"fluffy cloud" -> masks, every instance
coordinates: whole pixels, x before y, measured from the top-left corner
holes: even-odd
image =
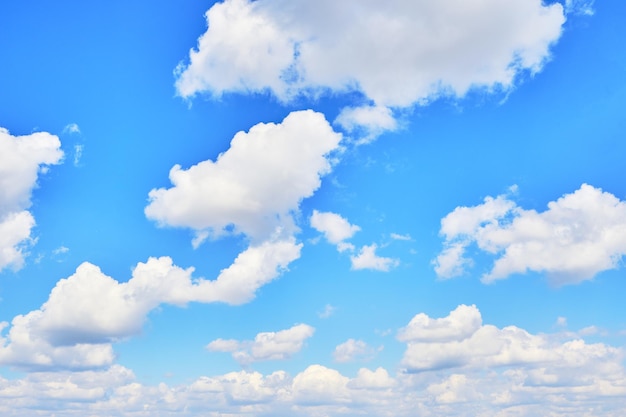
[[[524,71],[538,72],[549,57],[551,45],[559,39],[565,19],[564,7],[558,3],[546,4],[540,0],[486,1],[449,0],[445,2],[368,1],[352,0],[346,1],[322,0],[312,3],[305,0],[226,0],[212,6],[206,14],[208,29],[198,40],[197,48],[190,50],[189,61],[178,65],[176,87],[182,98],[205,92],[217,97],[229,92],[249,93],[269,91],[281,100],[287,101],[298,95],[314,95],[329,91],[359,91],[374,107],[358,105],[344,109],[337,122],[350,131],[358,126],[366,130],[364,139],[368,140],[378,131],[397,127],[389,108],[423,103],[441,96],[464,96],[471,88],[506,89],[513,86],[517,75]]]
[[[334,360],[341,363],[354,361],[357,360],[370,360],[376,355],[377,351],[382,350],[382,347],[375,349],[362,340],[348,339],[347,341],[337,346],[333,353]]]
[[[253,341],[244,341],[217,339],[208,344],[206,348],[211,351],[231,352],[234,359],[238,361],[241,365],[247,365],[254,362],[272,360],[282,360],[287,359],[301,350],[306,340],[312,336],[315,330],[313,327],[305,324],[299,324],[288,329],[275,332],[264,332],[257,334]]]
[[[398,123],[394,117],[392,111],[388,107],[380,106],[362,106],[360,107],[347,107],[342,110],[335,120],[334,123],[339,125],[348,132],[361,137],[358,143],[366,143],[370,142],[385,131],[392,131],[397,129]]]
[[[280,270],[299,255],[300,247],[293,242],[264,242],[260,247],[252,247],[243,252],[229,268],[223,270],[216,280],[192,279],[193,268],[185,269],[175,266],[170,258],[151,258],[145,263],[139,263],[134,270],[132,278],[126,282],[121,283],[103,274],[98,267],[89,263],[82,264],[71,277],[59,281],[42,307],[24,315],[18,315],[13,319],[7,336],[0,338],[0,364],[26,368],[66,368],[75,369],[100,367],[110,365],[114,359],[110,343],[136,334],[140,331],[148,313],[162,303],[182,306],[190,302],[224,302],[236,305],[250,300],[258,288],[276,277]],[[4,323],[2,327],[8,327],[8,323]]]
[[[173,187],[168,189],[154,189],[149,193],[150,202],[145,211],[148,218],[157,221],[160,225],[191,228],[204,237],[222,234],[232,227],[235,233],[243,233],[254,241],[263,241],[278,230],[285,234],[293,233],[294,227],[291,213],[298,210],[301,200],[310,196],[319,188],[322,176],[331,171],[331,163],[327,155],[338,148],[342,136],[334,132],[322,114],[311,111],[292,112],[279,124],[261,123],[254,126],[247,132],[240,132],[235,135],[228,150],[219,156],[215,162],[209,160],[201,162],[186,170],[177,165],[169,172]]]
[[[345,242],[345,240],[349,239],[357,232],[361,230],[359,226],[350,224],[346,219],[337,214],[330,212],[321,212],[314,210],[310,220],[311,227],[324,234],[327,241],[336,245],[339,251],[352,250],[355,248],[349,243]]]
[[[468,247],[473,243],[481,250],[496,257],[492,270],[482,277],[483,282],[492,282],[517,273],[521,274],[531,271],[547,273],[550,282],[556,285],[572,284],[593,278],[597,273],[619,267],[621,257],[626,253],[626,204],[611,194],[583,183],[579,190],[548,203],[548,209],[542,212],[520,208],[505,196],[486,198],[483,204],[472,207],[458,207],[441,221],[441,233],[445,239],[443,252],[434,260],[436,273],[444,279],[463,273],[472,262],[465,254]]]
[[[360,368],[355,377],[344,376],[338,370],[315,364],[292,377],[283,370],[264,375],[258,372],[242,371],[213,376],[202,376],[189,384],[170,386],[163,383],[153,386],[143,385],[136,381],[131,371],[120,366],[114,366],[105,371],[33,373],[24,378],[12,381],[0,378],[0,412],[7,416],[53,415],[60,417],[87,415],[95,417],[117,415],[122,409],[125,415],[147,415],[174,416],[183,414],[193,416],[242,415],[275,416],[370,415],[376,417],[411,416],[417,414],[431,417],[456,416],[466,417],[485,416],[504,416],[533,417],[541,414],[559,417],[573,416],[616,417],[623,415],[626,387],[623,372],[589,371],[586,383],[554,379],[554,370],[547,368],[527,369],[516,367],[500,372],[479,370],[475,372],[400,374],[393,377],[383,368],[372,369]]]
[[[8,266],[18,269],[23,265],[24,251],[31,242],[30,235],[35,222],[31,213],[27,211],[31,204],[30,198],[32,191],[36,186],[38,174],[46,171],[48,166],[60,163],[63,157],[58,137],[45,132],[39,132],[24,136],[12,136],[8,130],[0,127],[0,271]]]
[[[376,254],[377,245],[375,244],[363,246],[357,255],[351,256],[351,266],[353,270],[357,270],[368,269],[386,272],[400,263],[397,259],[385,257],[381,257]]]
[[[554,375],[561,383],[568,381],[586,384],[588,374],[619,373],[623,371],[618,364],[623,357],[623,351],[603,344],[587,344],[581,339],[570,340],[562,342],[544,335],[533,335],[515,326],[508,326],[501,329],[491,325],[483,325],[481,316],[477,308],[460,305],[445,318],[432,319],[422,313],[414,317],[406,328],[399,330],[398,339],[408,344],[402,363],[409,372],[417,372],[442,369],[483,369],[516,366],[522,366],[527,370],[551,368]]]
[[[392,376],[383,368],[372,369],[360,368],[354,376],[344,375],[337,370],[318,364],[312,364],[292,377],[287,372],[280,370],[267,374],[245,370],[213,376],[202,376],[188,384],[147,386],[138,382],[130,370],[118,365],[99,370],[72,372],[34,372],[21,379],[8,380],[0,377],[0,413],[10,416],[53,415],[60,417],[79,415],[102,416],[117,415],[122,410],[125,415],[157,414],[164,416],[188,415],[192,416],[235,415],[277,416],[368,415],[380,417],[423,415],[431,417],[456,416],[504,416],[533,417],[537,415],[560,417],[620,417],[626,408],[626,379],[623,350],[600,343],[589,344],[570,333],[534,334],[513,326],[501,328],[483,323],[477,307],[461,305],[444,318],[432,318],[422,313],[415,316],[406,327],[400,330],[398,338],[408,345],[401,363],[406,369]],[[220,340],[210,343],[212,350],[233,352],[236,348],[259,360],[284,358],[298,351],[312,329],[304,324],[277,332],[261,333],[252,341]]]
[[[474,334],[482,324],[482,319],[479,311],[473,304],[472,306],[460,305],[445,318],[433,319],[422,313],[416,315],[405,328],[401,329],[398,334],[398,340],[406,342],[442,342],[454,340],[462,340]]]

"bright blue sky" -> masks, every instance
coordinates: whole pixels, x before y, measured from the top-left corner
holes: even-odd
[[[626,318],[623,305],[626,241],[625,123],[621,113],[626,104],[625,10],[619,2],[513,0],[422,2],[333,1],[229,0],[222,2],[20,2],[12,0],[0,3],[0,229],[0,408],[2,415],[186,416],[493,415],[618,416],[626,412]]]

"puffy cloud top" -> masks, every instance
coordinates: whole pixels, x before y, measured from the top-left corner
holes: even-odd
[[[218,96],[226,92],[246,92],[270,91],[282,100],[290,100],[294,95],[327,89],[338,91],[357,90],[379,105],[403,107],[445,94],[462,96],[472,87],[510,87],[520,71],[538,72],[549,55],[549,46],[559,38],[565,18],[563,6],[558,3],[547,5],[540,0],[448,0],[435,2],[394,0],[383,2],[372,0],[321,0],[313,2],[302,0],[227,0],[213,6],[206,14],[208,29],[199,39],[197,48],[190,51],[189,63],[179,65],[176,85],[180,96],[189,97],[203,91]]]
[[[235,135],[228,150],[219,156],[215,162],[209,160],[201,162],[186,170],[177,165],[172,168],[169,175],[174,187],[167,189],[155,189],[150,192],[150,204],[144,209],[147,216],[163,225],[185,227],[201,232],[221,233],[229,226],[255,240],[265,240],[279,227],[289,232],[293,227],[290,212],[297,210],[301,200],[312,195],[320,186],[322,176],[330,171],[331,165],[328,154],[337,149],[342,136],[334,132],[322,114],[311,111],[301,111],[289,114],[280,124],[268,123],[259,123],[246,132],[240,132]]]
[[[472,260],[465,257],[466,248],[474,242],[482,251],[496,256],[493,269],[482,277],[483,282],[492,282],[516,273],[531,271],[547,273],[551,282],[556,285],[572,284],[593,278],[599,272],[618,267],[620,259],[626,254],[626,203],[609,193],[584,183],[578,190],[549,203],[547,210],[540,212],[519,207],[505,196],[485,199],[483,204],[471,207],[458,207],[441,220],[441,233],[445,238],[444,249],[435,261],[435,271],[445,279],[463,273]]]

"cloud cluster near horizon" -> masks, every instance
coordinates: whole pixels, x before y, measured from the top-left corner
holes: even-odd
[[[84,411],[99,413],[118,410],[123,403],[125,412],[152,410],[163,415],[174,415],[190,408],[205,413],[253,413],[257,415],[309,415],[321,412],[327,415],[368,411],[372,415],[388,415],[411,416],[418,410],[429,410],[430,415],[474,416],[477,411],[486,415],[514,412],[527,417],[548,410],[558,416],[575,404],[593,412],[609,415],[619,410],[620,400],[626,393],[626,377],[622,363],[624,350],[599,343],[590,344],[566,334],[533,334],[514,326],[500,328],[483,322],[477,306],[460,305],[444,317],[436,318],[420,313],[396,333],[398,341],[407,345],[402,362],[406,369],[393,375],[383,368],[369,369],[362,366],[354,377],[345,376],[337,370],[314,363],[293,376],[281,369],[265,374],[250,369],[213,376],[202,376],[187,384],[152,387],[140,384],[131,370],[115,364],[105,369],[79,372],[34,372],[13,384],[0,377],[0,396],[8,399],[0,409],[26,401],[33,407],[77,400]],[[282,331],[259,333],[253,341],[215,340],[208,345],[209,350],[231,352],[246,364],[261,360],[285,359],[300,350],[304,341],[313,335],[312,327],[302,324]],[[335,349],[334,356],[338,362],[370,357],[376,352],[362,341],[350,339]],[[545,395],[554,395],[560,398],[546,404]],[[603,397],[602,406],[593,400]]]

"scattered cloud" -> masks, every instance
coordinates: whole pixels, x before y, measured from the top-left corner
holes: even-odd
[[[110,343],[138,334],[144,323],[149,312],[161,304],[184,305],[190,302],[223,302],[231,304],[239,304],[252,300],[258,288],[275,278],[286,265],[299,255],[300,246],[291,241],[277,241],[251,247],[241,253],[232,265],[221,272],[215,281],[192,278],[193,268],[183,269],[174,265],[169,257],[151,258],[145,263],[138,263],[134,270],[132,278],[126,282],[119,282],[103,274],[97,266],[86,262],[80,265],[72,276],[58,282],[41,308],[15,317],[10,324],[4,322],[1,328],[9,328],[8,336],[0,338],[0,364],[27,369],[71,369],[94,368],[110,365],[114,358]]]
[[[335,312],[337,308],[329,304],[326,304],[323,310],[317,313],[318,317],[323,318],[321,319],[326,319],[332,316]]]
[[[347,341],[337,346],[333,353],[333,357],[336,362],[342,363],[356,361],[367,361],[372,359],[382,348],[382,346],[377,349],[370,346],[365,342],[361,340],[349,339]]]
[[[405,235],[395,233],[391,233],[390,237],[394,240],[407,241],[413,240],[409,234],[405,234]]]
[[[357,144],[364,144],[372,141],[385,131],[395,131],[398,127],[398,122],[394,117],[391,109],[383,106],[363,106],[361,107],[347,107],[341,110],[334,123],[340,126],[351,135],[359,137]]]
[[[67,125],[66,125],[63,130],[63,133],[76,134],[80,134],[81,132],[80,128],[79,127],[76,123],[71,123]]]
[[[68,248],[64,246],[60,246],[52,251],[53,255],[57,255],[64,254],[68,252],[69,252],[69,248]]]
[[[565,12],[568,14],[585,15],[590,16],[594,14],[595,12],[594,8],[594,4],[595,0],[565,0],[564,6],[565,8]]]
[[[74,152],[73,165],[77,168],[80,164],[81,159],[83,154],[84,146],[85,145],[80,144],[76,144],[74,147]]]
[[[337,214],[330,212],[321,212],[314,210],[310,220],[311,227],[324,234],[327,241],[337,246],[337,249],[341,252],[348,250],[353,251],[355,247],[351,244],[344,241],[349,239],[357,232],[361,230],[359,226],[350,224],[346,219]]]
[[[218,339],[211,342],[206,347],[209,351],[227,352],[231,352],[234,359],[243,366],[249,365],[254,362],[273,360],[283,360],[288,359],[294,354],[299,352],[302,348],[306,340],[312,336],[315,330],[313,327],[305,324],[299,324],[288,329],[275,332],[265,332],[257,334],[253,341],[243,341]]]
[[[35,219],[27,209],[31,206],[31,192],[37,185],[38,174],[45,172],[48,166],[58,164],[62,161],[63,153],[60,148],[61,144],[58,137],[45,132],[38,132],[23,136],[12,136],[8,130],[0,127],[0,272],[5,268],[10,267],[16,270],[22,268],[27,250],[35,241],[31,236],[32,229],[35,225]]]
[[[548,203],[548,209],[542,212],[523,209],[505,196],[486,197],[483,204],[472,207],[459,207],[442,219],[440,232],[444,239],[444,249],[434,261],[436,273],[442,278],[448,278],[462,274],[474,262],[465,256],[468,246],[475,243],[480,250],[496,258],[491,271],[483,275],[482,282],[489,283],[516,274],[521,274],[531,271],[546,273],[550,282],[554,285],[574,284],[591,279],[600,272],[619,267],[621,257],[626,253],[626,203],[609,193],[584,183],[576,192],[562,196],[556,201]]]
[[[352,270],[360,270],[367,269],[385,272],[389,271],[391,268],[396,267],[399,263],[398,259],[376,256],[376,250],[378,246],[374,243],[374,244],[363,246],[357,255],[351,256]]]
[[[623,353],[620,349],[601,344],[587,344],[581,339],[570,340],[563,342],[553,340],[545,335],[534,335],[514,326],[508,326],[501,329],[491,325],[484,325],[478,309],[474,306],[460,305],[446,317],[439,319],[432,319],[422,313],[414,317],[406,328],[400,330],[397,339],[408,344],[402,363],[408,372],[419,372],[444,369],[496,369],[500,367],[523,366],[527,372],[534,372],[544,375],[551,374],[557,384],[587,384],[589,376],[597,373],[594,369],[605,363],[612,363],[610,369],[605,368],[598,373],[616,372],[623,376],[623,368],[615,366],[623,357]]]

